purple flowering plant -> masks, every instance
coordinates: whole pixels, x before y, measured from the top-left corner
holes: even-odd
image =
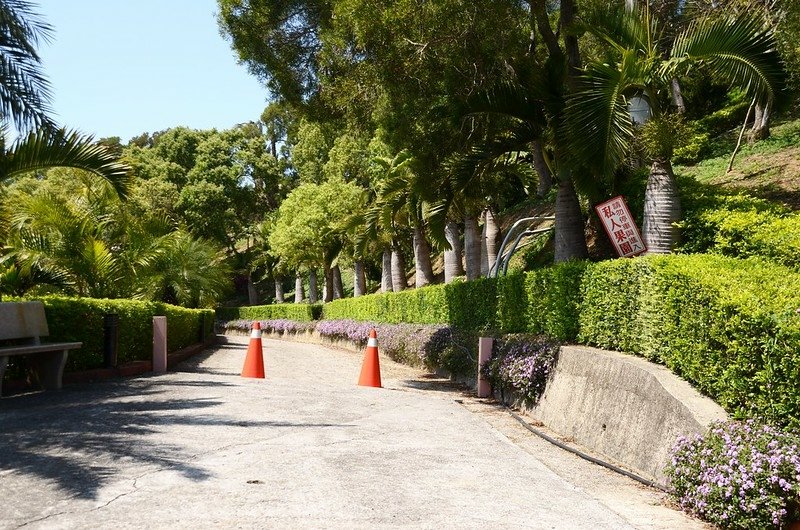
[[[559,344],[538,336],[528,335],[510,335],[495,342],[492,358],[481,367],[482,373],[491,383],[493,388],[499,390],[504,397],[505,390],[511,391],[524,400],[530,403],[535,403],[543,392],[554,364]]]
[[[723,528],[736,529],[771,528],[785,528],[787,524],[800,519],[800,436],[752,420],[713,424],[706,434],[679,438],[674,446],[666,472],[670,478],[675,496],[683,509]]]

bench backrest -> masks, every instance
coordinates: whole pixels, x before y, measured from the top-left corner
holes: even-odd
[[[35,301],[33,302],[12,302],[0,303],[0,340],[30,338],[45,336],[49,335],[43,304]]]

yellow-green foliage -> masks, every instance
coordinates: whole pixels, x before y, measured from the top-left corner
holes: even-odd
[[[217,309],[216,314],[218,320],[224,321],[237,320],[241,319],[246,320],[268,320],[285,319],[304,322],[315,320],[319,315],[321,311],[321,305],[297,304],[273,304],[271,305],[231,307],[221,307]]]
[[[162,303],[115,299],[73,298],[49,296],[40,299],[44,305],[50,334],[49,341],[83,341],[83,348],[69,353],[67,371],[103,367],[103,319],[105,314],[117,314],[119,318],[119,341],[118,362],[122,363],[137,360],[148,360],[152,358],[152,316],[167,316],[167,339],[170,352],[199,342],[203,325],[202,337],[206,337],[213,333],[214,311],[206,309],[188,309]]]
[[[618,260],[600,263],[589,269],[582,288],[584,296],[580,317],[580,342],[639,354],[666,365],[715,399],[730,412],[760,415],[774,422],[800,424],[800,394],[797,390],[800,368],[800,274],[783,266],[756,259],[742,260],[711,255],[690,255]]]

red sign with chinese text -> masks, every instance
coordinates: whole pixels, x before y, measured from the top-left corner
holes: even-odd
[[[618,196],[596,206],[595,209],[611,241],[620,257],[633,257],[646,251],[645,245],[638,229],[622,196]]]

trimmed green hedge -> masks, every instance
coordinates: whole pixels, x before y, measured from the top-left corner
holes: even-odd
[[[541,334],[567,342],[575,342],[637,354],[669,367],[736,415],[758,415],[772,422],[800,426],[800,300],[800,274],[793,269],[759,259],[744,260],[716,255],[692,254],[612,260],[598,263],[573,262],[506,277],[432,286],[420,289],[337,300],[324,306],[325,319],[348,319],[386,323],[447,324],[466,333],[491,335],[524,332]]]
[[[238,319],[251,320],[268,320],[285,319],[299,321],[310,321],[318,319],[321,314],[321,304],[274,304],[270,305],[233,307],[221,307],[216,309],[216,318],[221,321],[240,320]]]
[[[203,339],[213,334],[214,312],[209,309],[188,309],[161,303],[116,299],[97,299],[48,296],[40,299],[44,305],[51,341],[83,341],[83,348],[70,352],[66,370],[71,371],[103,367],[103,319],[105,314],[114,313],[119,316],[119,339],[118,362],[123,363],[136,360],[150,360],[152,356],[152,316],[167,316],[167,349],[171,352],[199,342],[202,327]]]
[[[634,260],[616,260],[597,264],[588,270],[582,286],[583,298],[580,315],[579,342],[634,353],[664,364],[716,400],[728,411],[740,415],[756,415],[780,424],[800,425],[800,395],[797,384],[800,378],[800,274],[782,266],[755,259],[743,260],[710,255],[652,257]]]

